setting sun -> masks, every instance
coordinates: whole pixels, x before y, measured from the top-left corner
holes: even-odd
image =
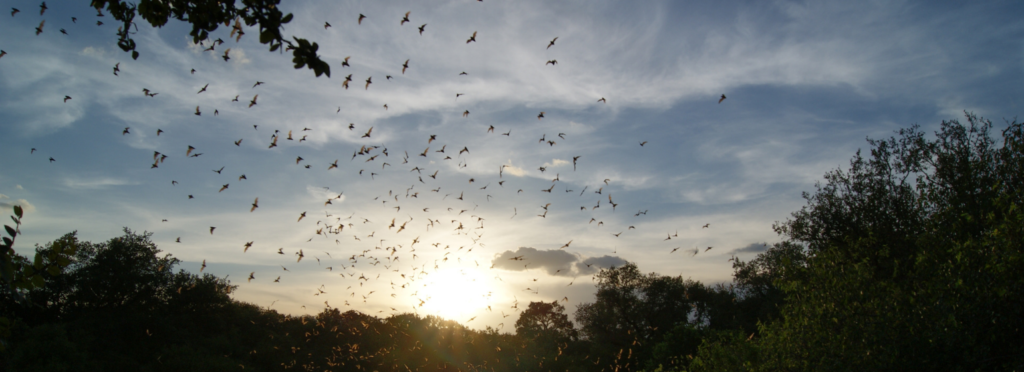
[[[422,308],[426,313],[461,322],[465,322],[470,318],[477,316],[484,309],[488,306],[488,300],[492,293],[485,282],[485,278],[476,270],[444,270],[432,274],[428,277],[418,297],[424,301]]]

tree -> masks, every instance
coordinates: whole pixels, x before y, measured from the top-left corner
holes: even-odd
[[[75,255],[78,246],[71,244],[55,244],[47,249],[38,249],[33,261],[29,262],[27,258],[18,255],[14,252],[13,245],[16,237],[20,232],[21,220],[23,216],[23,209],[19,206],[13,206],[14,214],[11,218],[15,223],[14,227],[7,225],[3,226],[9,237],[4,237],[0,247],[0,282],[3,286],[2,290],[9,301],[24,302],[24,293],[31,289],[43,286],[47,278],[58,275],[63,269],[71,263],[69,256]]]
[[[37,248],[34,260],[30,262],[27,258],[16,254],[12,248],[16,237],[20,232],[21,220],[23,216],[23,209],[19,206],[13,206],[14,215],[10,217],[15,223],[14,227],[4,225],[8,237],[4,237],[0,246],[0,351],[5,350],[12,325],[18,318],[18,312],[35,304],[26,299],[25,294],[34,289],[41,288],[49,281],[59,276],[71,262],[78,249],[74,239],[67,236],[61,240],[50,245],[46,248]]]
[[[137,30],[134,18],[138,15],[155,27],[162,27],[172,18],[190,23],[192,27],[190,34],[196,44],[209,40],[210,33],[218,29],[220,24],[233,27],[232,35],[237,35],[236,42],[245,34],[242,25],[259,27],[259,40],[261,44],[269,44],[270,52],[277,51],[285,45],[284,51],[292,50],[294,67],[298,69],[304,67],[312,69],[317,76],[324,74],[330,77],[330,66],[317,55],[318,45],[305,39],[293,37],[294,43],[286,39],[281,32],[282,26],[292,21],[292,14],[284,14],[278,7],[280,0],[241,0],[241,6],[236,5],[236,0],[140,0],[138,4],[117,0],[91,0],[91,6],[101,13],[104,8],[112,15],[114,19],[123,23],[118,32],[118,45],[124,52],[130,52],[133,59],[137,59],[139,55],[136,42],[131,36],[133,27]]]
[[[779,317],[780,310],[785,301],[785,294],[779,283],[798,279],[802,269],[806,263],[806,254],[804,246],[791,242],[781,242],[774,245],[751,261],[744,262],[736,258],[733,263],[735,292],[738,310],[745,316],[742,320],[742,328],[746,334],[756,333],[758,323],[767,323]]]
[[[787,293],[779,320],[762,326],[756,345],[756,369],[771,370],[1011,370],[1024,368],[1024,308],[1022,266],[1024,259],[1024,129],[1019,122],[1010,123],[998,141],[991,136],[991,122],[966,113],[967,124],[946,120],[930,140],[916,126],[899,131],[899,138],[871,141],[871,158],[853,157],[849,171],[836,170],[828,173],[815,193],[805,195],[809,204],[775,228],[789,243],[807,246],[806,261],[781,262],[783,275],[773,283]],[[702,345],[701,365],[725,365],[717,358],[750,344],[732,341]]]
[[[576,343],[577,333],[568,317],[564,312],[565,308],[556,301],[548,302],[531,302],[521,314],[515,325],[517,335],[527,346],[522,359],[524,366],[519,369],[532,370],[568,370],[572,365],[570,355],[570,351],[574,354],[579,351]]]
[[[564,312],[565,308],[556,301],[550,303],[542,302],[531,302],[526,310],[522,312],[515,325],[516,330],[518,335],[527,339],[536,339],[540,338],[549,339],[558,342],[563,342],[575,340],[577,336],[577,332]]]
[[[223,355],[234,353],[239,345],[252,344],[265,336],[250,321],[259,318],[255,313],[238,316],[247,306],[231,302],[228,293],[234,288],[224,280],[208,274],[201,276],[172,271],[178,260],[162,253],[150,240],[150,234],[139,234],[126,229],[124,235],[99,244],[78,241],[75,233],[69,233],[51,243],[36,248],[38,266],[54,268],[42,271],[43,285],[22,289],[24,301],[13,301],[8,295],[2,303],[5,315],[14,320],[10,353],[0,354],[0,364],[15,370],[38,369],[45,365],[31,362],[47,352],[35,350],[43,345],[57,354],[48,366],[58,371],[70,365],[83,370],[121,370],[160,362],[154,357],[170,353],[191,356],[187,359],[175,360],[174,365],[225,366]],[[18,256],[15,267],[32,267],[25,258]]]
[[[651,360],[654,345],[665,340],[666,334],[680,324],[689,324],[700,329],[735,328],[737,324],[733,294],[725,287],[708,287],[698,282],[677,277],[662,276],[652,273],[643,275],[634,263],[629,263],[621,267],[602,270],[597,276],[598,282],[595,302],[582,304],[578,307],[575,317],[581,328],[580,334],[593,345],[592,355],[603,357],[604,366],[616,366],[629,370],[640,369],[642,363]],[[683,356],[690,351],[678,350]]]
[[[83,260],[88,262],[73,272],[76,283],[69,296],[76,310],[99,310],[149,311],[165,303],[170,297],[170,293],[178,288],[170,288],[174,275],[172,268],[181,261],[169,255],[159,256],[160,251],[150,239],[151,233],[136,234],[125,227],[125,235],[90,248]]]

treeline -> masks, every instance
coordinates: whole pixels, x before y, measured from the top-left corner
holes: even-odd
[[[223,370],[382,371],[689,371],[952,370],[997,371],[1024,369],[1024,240],[1024,127],[1014,121],[996,137],[991,123],[967,114],[967,125],[946,121],[932,140],[916,127],[901,131],[898,137],[871,143],[870,157],[854,156],[849,169],[831,171],[807,198],[807,205],[774,227],[783,239],[749,262],[734,259],[732,284],[711,286],[684,278],[642,273],[633,263],[598,273],[596,300],[576,308],[573,323],[560,303],[533,302],[520,314],[514,334],[472,330],[438,317],[403,314],[382,318],[328,307],[316,316],[292,317],[229,298],[234,287],[224,279],[174,270],[179,260],[161,253],[147,235],[125,230],[125,235],[100,244],[78,241],[73,232],[37,249],[34,261],[10,251],[17,228],[10,228],[2,250],[3,286],[0,290],[0,365],[18,371],[135,370],[140,371]]]
[[[697,282],[652,274],[644,275],[632,264],[599,273],[598,300],[578,309],[576,319],[584,327],[576,329],[560,303],[531,302],[516,323],[516,334],[502,334],[493,329],[478,331],[439,317],[402,314],[381,318],[329,307],[315,316],[290,316],[229,298],[235,286],[210,274],[198,275],[174,268],[180,261],[159,251],[147,235],[126,230],[124,235],[99,244],[79,241],[73,232],[36,249],[43,261],[60,258],[65,264],[43,274],[43,285],[19,292],[4,291],[0,311],[13,322],[4,338],[3,362],[13,371],[69,371],[124,370],[153,371],[296,370],[563,371],[635,370],[658,363],[678,364],[679,353],[693,354],[707,331],[721,329],[756,330],[756,321],[743,308],[771,308],[735,297],[734,290],[722,286],[711,288]],[[14,264],[21,270],[34,266],[26,258],[16,257]]]

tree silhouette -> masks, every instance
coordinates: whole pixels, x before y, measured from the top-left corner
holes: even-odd
[[[915,126],[898,132],[899,138],[869,141],[871,157],[854,156],[849,169],[829,172],[815,193],[806,195],[808,205],[775,228],[792,243],[802,243],[807,249],[806,261],[787,258],[777,261],[781,274],[773,284],[787,292],[780,319],[762,327],[755,354],[748,353],[751,343],[732,339],[703,346],[698,370],[710,370],[738,364],[726,356],[748,355],[746,362],[767,370],[1012,370],[1024,367],[1024,332],[1024,299],[1019,296],[1024,280],[1019,274],[1024,257],[1024,172],[1024,130],[1021,123],[1011,122],[998,139],[991,137],[992,123],[966,113],[966,126],[958,121],[944,121],[932,140]]]
[[[521,314],[515,325],[516,335],[528,345],[522,358],[526,359],[524,370],[566,370],[571,366],[570,355],[574,355],[580,351],[576,343],[577,333],[565,312],[565,308],[556,301],[548,302],[531,302]]]
[[[568,317],[564,312],[565,308],[556,301],[550,303],[542,302],[532,302],[528,305],[527,309],[520,314],[520,318],[516,321],[515,328],[518,335],[527,339],[545,338],[550,340],[563,342],[573,340],[577,337],[577,333]]]
[[[697,328],[726,327],[733,326],[732,313],[732,295],[727,288],[709,288],[701,283],[676,277],[662,276],[652,273],[643,275],[634,263],[630,263],[620,267],[603,270],[597,275],[598,282],[595,302],[582,304],[578,307],[575,317],[581,328],[581,333],[592,345],[591,354],[604,356],[604,367],[634,370],[642,368],[642,363],[652,358],[653,345],[664,340],[667,333],[679,324],[690,324]],[[688,351],[678,350],[685,355]]]
[[[283,25],[289,23],[293,18],[292,14],[284,14],[279,8],[280,0],[242,0],[240,6],[233,0],[174,0],[168,1],[140,0],[138,4],[117,0],[92,0],[90,5],[102,14],[102,10],[106,9],[114,19],[123,23],[118,32],[118,45],[123,51],[131,53],[133,59],[138,59],[137,42],[131,37],[138,28],[134,19],[139,16],[153,26],[162,28],[171,18],[189,23],[192,27],[190,34],[196,44],[209,40],[210,33],[218,29],[220,24],[233,27],[232,35],[237,35],[236,42],[245,34],[242,24],[250,27],[259,26],[259,43],[269,45],[270,52],[277,51],[283,47],[285,51],[291,50],[295,69],[309,67],[318,77],[322,74],[330,75],[330,66],[317,55],[318,45],[303,38],[293,37],[294,42],[287,39],[281,34]]]

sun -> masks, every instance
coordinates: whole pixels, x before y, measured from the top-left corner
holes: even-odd
[[[486,280],[481,273],[475,270],[444,270],[429,275],[422,292],[424,303],[422,308],[425,312],[456,321],[463,322],[472,317],[476,316],[479,312],[487,307],[491,296],[491,291],[486,284]]]

